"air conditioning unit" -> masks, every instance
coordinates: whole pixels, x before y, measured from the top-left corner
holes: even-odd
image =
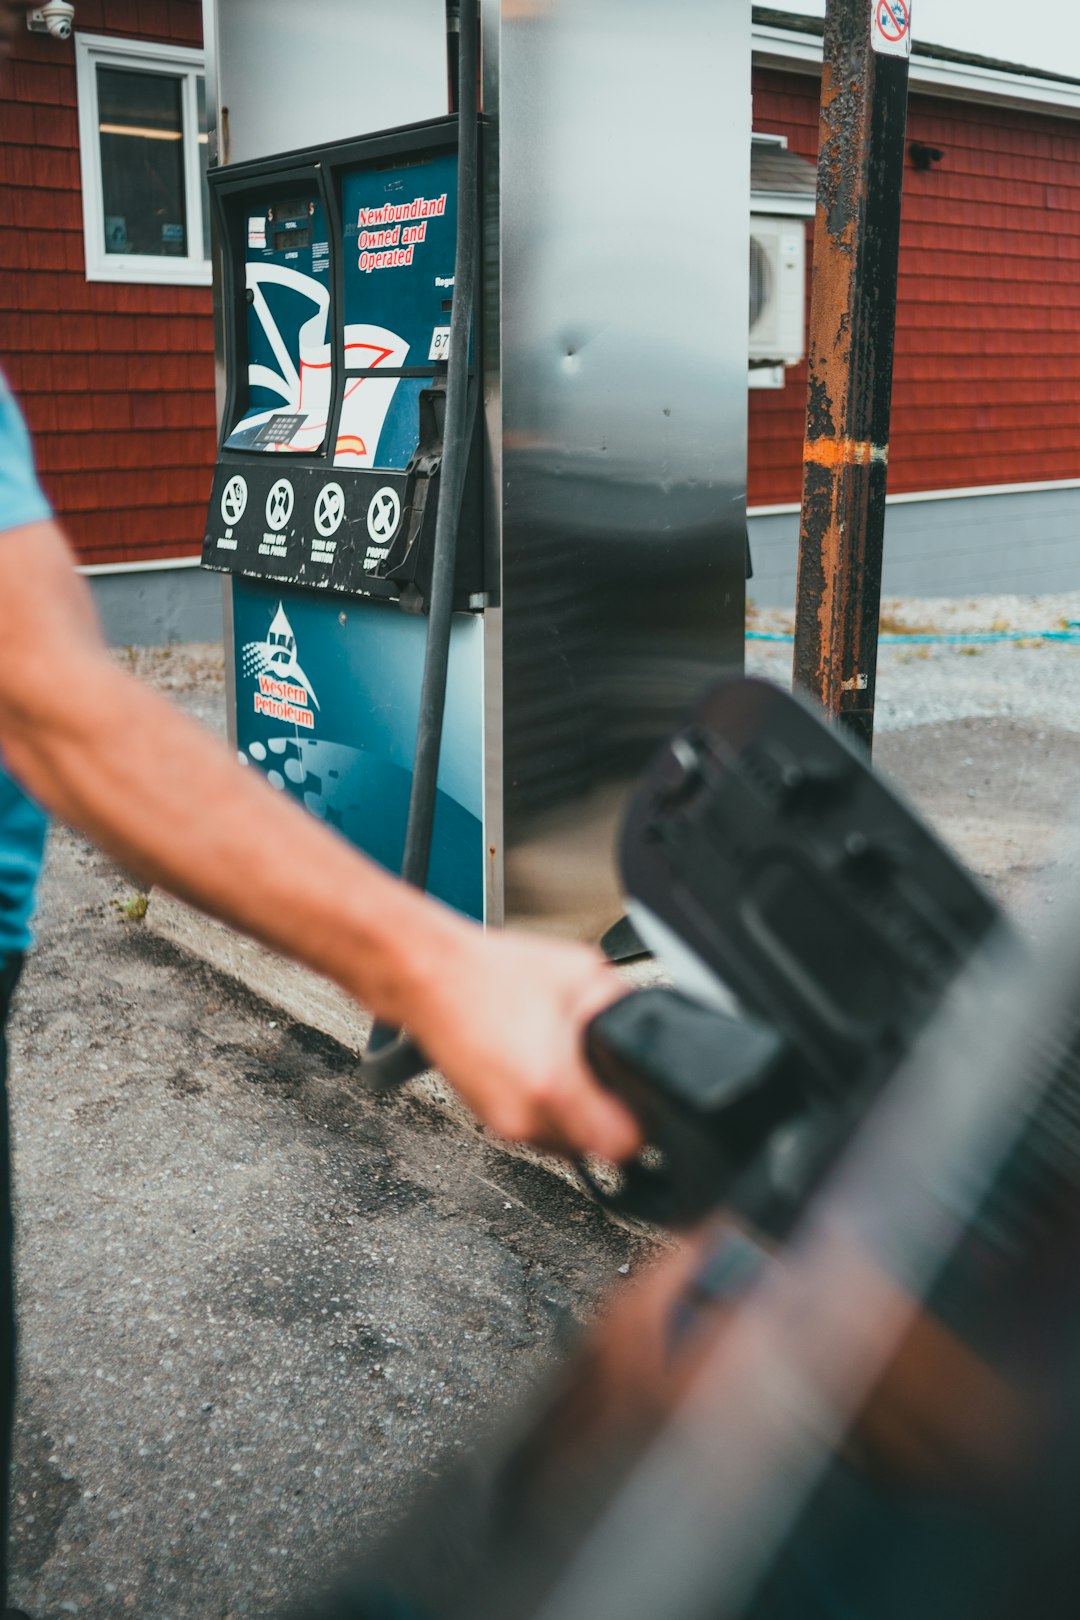
[[[749,357],[752,368],[789,366],[801,361],[805,353],[805,224],[802,218],[752,215],[750,243],[750,316]]]

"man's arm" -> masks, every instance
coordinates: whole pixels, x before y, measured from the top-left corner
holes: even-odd
[[[622,1106],[595,1084],[580,1051],[583,1022],[618,993],[618,983],[594,951],[517,934],[485,936],[482,930],[389,876],[252,772],[241,768],[215,738],[113,664],[104,646],[89,597],[56,523],[41,522],[0,535],[0,748],[11,770],[44,805],[97,841],[128,866],[169,891],[334,980],[380,1019],[406,1026],[472,1109],[504,1136],[620,1158],[634,1151],[640,1132]]]

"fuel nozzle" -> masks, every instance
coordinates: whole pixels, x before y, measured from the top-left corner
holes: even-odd
[[[770,1180],[775,1166],[772,1149],[784,1132],[807,1114],[809,1099],[788,1044],[779,1032],[759,1019],[727,1015],[674,990],[657,987],[632,993],[603,1010],[587,1027],[584,1044],[588,1061],[602,1083],[623,1099],[642,1124],[649,1144],[643,1156],[621,1171],[618,1190],[611,1190],[585,1166],[583,1175],[594,1194],[613,1210],[670,1226],[688,1226],[721,1203],[750,1175],[756,1183]]]

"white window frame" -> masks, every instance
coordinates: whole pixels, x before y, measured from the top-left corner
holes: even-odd
[[[86,276],[88,281],[169,285],[211,285],[210,243],[203,239],[202,175],[199,150],[197,79],[205,76],[205,56],[200,50],[76,32],[75,39],[79,130],[83,199]],[[105,248],[103,193],[100,154],[97,68],[101,66],[161,73],[181,80],[181,95],[188,254],[182,257],[106,253]]]

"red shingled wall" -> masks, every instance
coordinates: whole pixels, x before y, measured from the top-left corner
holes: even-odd
[[[127,562],[194,554],[201,543],[215,445],[212,317],[210,288],[88,283],[85,278],[74,44],[26,33],[0,79],[0,362],[20,397],[33,433],[42,480],[84,563]],[[76,27],[87,32],[187,46],[202,45],[200,0],[78,0]]]
[[[31,422],[44,484],[85,562],[123,562],[194,554],[201,540],[214,448],[213,349],[210,289],[86,283],[84,266],[73,45],[25,34],[0,86],[0,358]],[[945,160],[928,174],[906,167],[890,480],[894,492],[1080,477],[1080,125],[1065,119],[914,96],[908,137],[944,149]],[[750,505],[798,501],[806,367],[798,367],[783,390],[750,393]],[[79,0],[77,26],[84,31],[183,45],[201,44],[200,0]],[[759,69],[754,74],[754,128],[787,135],[792,151],[816,158],[818,83],[810,76]]]
[[[1080,478],[1080,123],[1069,119],[914,95],[909,108],[908,139],[943,149],[944,159],[928,173],[905,167],[889,488],[897,492]],[[799,500],[806,377],[804,365],[790,371],[785,389],[750,393],[749,501],[753,506]],[[819,88],[816,78],[760,68],[754,73],[754,128],[787,135],[791,150],[816,161]]]

